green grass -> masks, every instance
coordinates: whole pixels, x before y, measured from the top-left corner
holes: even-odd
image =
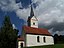
[[[41,46],[29,47],[26,48],[64,48],[64,44],[56,44],[54,45],[53,45]]]

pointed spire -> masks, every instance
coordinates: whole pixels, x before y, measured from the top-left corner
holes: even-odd
[[[34,16],[34,14],[33,9],[31,4],[31,9],[30,16]]]

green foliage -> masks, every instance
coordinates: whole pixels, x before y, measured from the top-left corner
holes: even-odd
[[[52,45],[44,46],[40,46],[30,47],[26,47],[29,48],[64,48],[64,44],[54,44],[56,45]]]
[[[5,16],[5,18],[3,24],[3,25],[0,30],[0,48],[16,48],[17,38],[17,33],[18,31],[16,29],[14,30],[11,23],[9,16]]]
[[[64,44],[64,35],[60,35],[56,34],[54,36],[54,43],[57,44]]]

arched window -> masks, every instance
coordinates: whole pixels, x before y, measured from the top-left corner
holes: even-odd
[[[44,44],[46,42],[46,38],[44,36],[43,38]]]
[[[39,40],[39,36],[37,36],[37,42],[41,42]]]

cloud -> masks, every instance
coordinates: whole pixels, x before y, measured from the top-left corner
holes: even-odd
[[[34,0],[36,1],[33,0],[33,3],[37,3],[38,5],[35,10],[35,14],[36,13],[39,20],[39,23],[40,27],[44,28],[48,28],[49,30],[52,29],[51,34],[52,32],[52,34],[57,32],[57,31],[62,34],[61,30],[62,32],[64,29],[63,30],[64,26],[63,23],[64,25],[64,0],[44,0],[46,1],[41,0],[37,1],[39,0]]]
[[[41,0],[41,3],[36,7],[37,13],[35,14],[38,14],[39,22],[40,23],[42,23],[43,25],[43,23],[47,25],[50,24],[51,24],[52,21],[63,22],[64,22],[64,15],[61,9],[61,6],[60,8],[56,5],[61,1],[57,0],[59,1],[55,0],[48,0],[50,1],[46,0],[44,2]],[[38,1],[37,0],[37,2],[38,2]],[[60,6],[60,5],[59,4],[59,6]],[[41,22],[42,21],[44,22]]]
[[[53,22],[51,25],[45,27],[50,30],[49,31],[49,32],[54,35],[56,33],[60,35],[62,34],[63,36],[64,30],[64,23]]]
[[[16,3],[16,0],[0,0],[0,8],[4,11],[14,11],[18,10],[21,4],[21,1],[20,3]]]
[[[22,3],[21,2],[17,3],[16,4],[16,0],[0,0],[0,6],[1,10],[6,12],[10,12],[14,11],[16,14],[20,19],[24,19],[26,22],[28,15],[29,17],[30,8],[28,7],[29,8],[24,8],[22,7]],[[23,9],[22,10],[22,8],[23,8]]]
[[[63,22],[64,22],[64,16],[63,11],[64,7],[63,9],[64,5],[64,1],[63,0],[59,1],[61,0],[32,0],[32,3],[35,3],[39,5],[35,8],[34,7],[35,16],[37,16],[39,20],[39,24],[40,23],[44,24],[42,23],[46,24],[50,24],[52,21]],[[26,20],[26,17],[28,17],[30,13],[30,8],[28,7],[29,8],[25,8],[21,9],[20,10],[20,6],[22,8],[22,6],[21,2],[17,3],[16,4],[16,0],[0,0],[0,8],[4,11],[15,11],[17,15],[20,19],[22,18]],[[44,22],[41,22],[42,21]]]
[[[54,29],[52,28],[49,30],[48,30],[52,35],[56,34],[60,35],[64,35],[64,30],[62,31],[57,31],[53,32],[52,30]]]
[[[52,29],[51,33],[52,31],[52,33],[58,31],[62,33],[64,29],[63,30],[64,26],[63,23],[64,25],[64,0],[31,0],[32,2],[32,4],[36,4],[37,5],[35,9],[34,7],[34,11],[35,15],[38,19],[39,23],[39,27],[43,27],[42,28],[44,27],[50,29],[48,30]],[[16,15],[21,19],[25,19],[23,20],[27,21],[27,19],[30,14],[30,9],[30,5],[28,5],[29,7],[25,8],[22,7],[22,3],[21,2],[17,3],[16,4],[16,0],[0,0],[0,8],[4,11],[15,11]],[[20,9],[21,8],[23,9]]]
[[[22,9],[18,9],[16,12],[16,13],[21,20],[21,18],[24,19],[26,21],[30,13],[30,8],[24,9],[26,8]]]

